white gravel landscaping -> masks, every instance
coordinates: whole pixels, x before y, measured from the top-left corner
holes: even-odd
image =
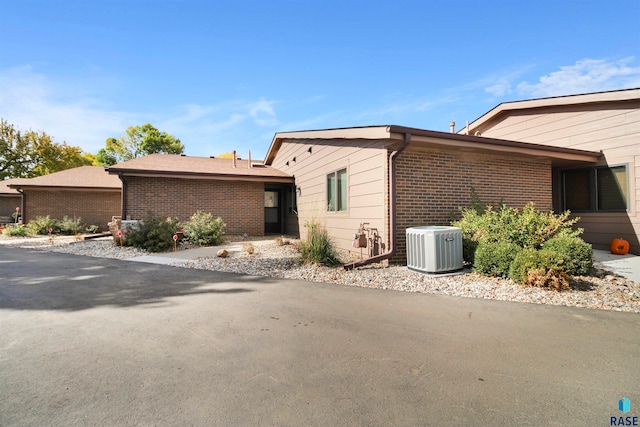
[[[341,267],[331,268],[314,265],[301,265],[297,251],[293,245],[278,246],[275,242],[255,245],[253,255],[242,251],[230,251],[228,258],[206,257],[189,260],[178,260],[171,264],[178,267],[239,273],[252,275],[303,280],[382,289],[397,291],[416,292],[497,300],[558,305],[640,313],[640,284],[602,269],[601,265],[596,264],[596,276],[574,277],[571,291],[559,292],[517,285],[509,280],[486,277],[473,273],[440,277],[435,277],[412,271],[403,266],[385,267],[377,264],[349,271]],[[0,244],[97,257],[126,259],[150,254],[138,249],[114,246],[112,239],[77,241],[72,237],[56,237],[52,243],[46,238],[30,238],[18,239],[1,236]]]

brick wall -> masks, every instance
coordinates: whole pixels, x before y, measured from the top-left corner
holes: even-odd
[[[22,200],[21,196],[0,196],[0,216],[10,216],[16,212],[16,207],[21,207]]]
[[[32,190],[24,189],[24,193],[26,197],[25,214],[25,223],[39,216],[49,216],[53,219],[61,219],[65,216],[79,218],[87,225],[97,225],[102,230],[108,230],[107,224],[114,215],[120,215],[121,209],[121,195],[120,190],[107,192],[103,191],[56,191]]]
[[[196,211],[200,210],[221,217],[226,224],[226,234],[241,234],[246,233],[253,236],[259,236],[264,234],[264,183],[260,182],[227,181],[150,177],[127,177],[126,204],[126,217],[132,219],[142,219],[150,215],[155,215],[176,217],[183,221],[188,220]]]
[[[449,225],[453,214],[457,214],[459,207],[469,206],[471,188],[473,187],[483,202],[499,204],[500,200],[513,207],[521,207],[533,200],[538,209],[547,210],[552,209],[552,169],[550,161],[518,157],[512,157],[451,150],[416,150],[408,149],[397,157],[396,165],[397,213],[397,228],[396,253],[391,262],[406,263],[406,228],[415,226],[432,225]]]

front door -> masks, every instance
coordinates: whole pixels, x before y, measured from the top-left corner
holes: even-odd
[[[264,204],[265,234],[276,233],[281,233],[281,222],[280,199],[280,190],[265,190]]]

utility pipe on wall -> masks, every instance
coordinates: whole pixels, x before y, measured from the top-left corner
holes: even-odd
[[[352,263],[343,265],[346,270],[350,270],[354,268],[374,263],[380,262],[384,260],[389,259],[395,254],[396,246],[396,187],[395,176],[396,172],[395,165],[395,161],[398,155],[404,151],[411,141],[411,133],[404,133],[403,143],[389,156],[389,217],[390,226],[389,235],[389,250],[385,253]]]

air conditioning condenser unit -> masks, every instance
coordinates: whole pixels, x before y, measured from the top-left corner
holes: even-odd
[[[443,273],[456,271],[463,269],[463,256],[462,233],[462,228],[446,226],[420,226],[406,229],[406,242],[407,266],[409,269],[426,273]]]

